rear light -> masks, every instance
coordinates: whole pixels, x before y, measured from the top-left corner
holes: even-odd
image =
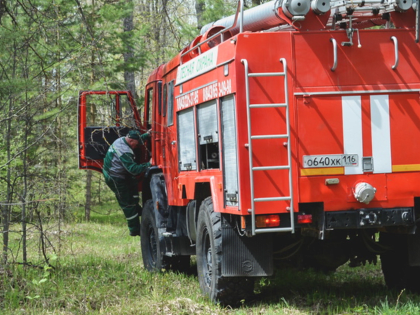
[[[280,216],[278,215],[261,215],[256,217],[256,225],[258,228],[267,227],[278,227],[280,224]]]
[[[298,224],[305,224],[312,223],[312,214],[302,214],[297,216],[297,220]]]

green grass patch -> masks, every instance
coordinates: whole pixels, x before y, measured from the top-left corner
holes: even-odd
[[[92,222],[84,222],[81,214],[77,223],[62,225],[60,252],[57,257],[51,256],[51,263],[54,268],[36,268],[13,264],[6,269],[0,269],[0,313],[6,315],[27,314],[223,314],[420,314],[420,296],[404,291],[400,292],[389,291],[385,286],[379,264],[357,268],[341,267],[335,273],[327,274],[318,273],[311,270],[300,271],[291,269],[278,270],[273,277],[260,279],[256,283],[254,296],[235,309],[212,304],[201,295],[197,278],[193,271],[189,274],[179,274],[168,272],[159,274],[147,272],[143,267],[140,246],[140,239],[129,236],[122,212],[105,208],[92,215]],[[39,263],[41,259],[38,252],[29,257]],[[12,238],[11,242],[18,242],[18,238]]]
[[[122,211],[119,206],[116,200],[115,200],[99,205],[95,205],[92,209],[90,215],[90,221],[88,222],[94,223],[105,224],[122,225],[120,226],[126,225],[126,221]],[[75,211],[74,215],[76,222],[85,222],[85,211],[84,207],[80,207]]]

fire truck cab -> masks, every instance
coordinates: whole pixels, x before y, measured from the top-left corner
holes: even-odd
[[[330,271],[348,262],[354,266],[376,261],[379,254],[387,286],[420,290],[420,239],[418,229],[420,186],[420,77],[419,16],[417,4],[410,1],[348,1],[274,0],[243,12],[243,1],[239,1],[237,13],[204,27],[200,35],[171,60],[152,71],[145,89],[144,115],[141,123],[134,104],[130,106],[134,123],[129,128],[152,129],[151,143],[143,151],[150,152],[153,162],[142,183],[143,206],[141,243],[144,265],[150,271],[169,269],[180,270],[189,265],[190,255],[195,255],[201,289],[212,301],[235,303],[252,292],[255,277],[272,275],[274,268],[283,262]],[[79,118],[79,154],[87,163],[84,168],[101,163],[83,151],[94,138],[80,135],[95,131]],[[79,104],[79,117],[84,115],[82,98]]]

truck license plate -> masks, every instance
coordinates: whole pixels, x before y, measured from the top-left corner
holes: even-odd
[[[303,156],[303,168],[338,167],[347,167],[358,166],[359,160],[357,154],[338,154],[334,155],[309,155]]]

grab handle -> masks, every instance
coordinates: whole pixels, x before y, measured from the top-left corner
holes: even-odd
[[[393,66],[392,67],[393,71],[394,70],[397,68],[399,62],[398,45],[398,41],[396,37],[394,36],[392,36],[391,39],[392,40],[394,44],[395,58],[395,62]]]
[[[331,69],[331,71],[335,71],[337,67],[337,42],[334,38],[330,38],[331,43],[332,41],[333,47],[333,51],[334,61],[333,65]]]

